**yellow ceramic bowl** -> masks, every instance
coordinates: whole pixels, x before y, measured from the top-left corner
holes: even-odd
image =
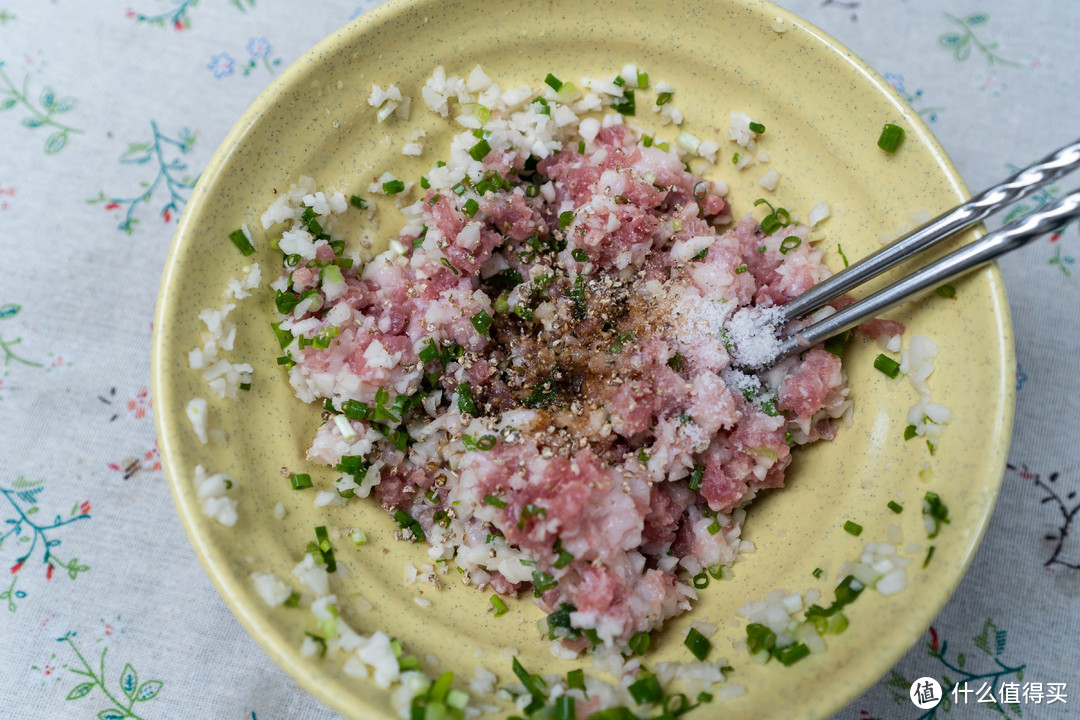
[[[841,45],[792,14],[760,0],[690,0],[674,5],[636,0],[495,4],[470,0],[423,0],[382,5],[326,39],[276,80],[240,120],[204,172],[181,222],[165,271],[157,310],[153,360],[155,413],[164,463],[181,520],[210,578],[245,628],[304,688],[352,719],[393,718],[388,693],[343,673],[340,658],[302,658],[298,650],[311,613],[262,603],[248,576],[269,568],[285,578],[313,537],[313,526],[363,527],[370,541],[362,548],[339,542],[344,617],[359,631],[387,630],[420,658],[438,657],[429,674],[451,668],[464,680],[480,662],[506,683],[514,681],[500,648],[514,647],[532,672],[564,672],[575,665],[554,660],[535,629],[541,613],[526,599],[498,619],[485,612],[488,596],[452,581],[423,595],[433,605],[422,609],[414,601],[418,588],[402,586],[403,562],[424,563],[422,547],[392,541],[396,524],[370,501],[322,511],[312,508],[314,491],[293,492],[279,468],[308,472],[325,488],[335,474],[303,462],[320,410],[297,402],[275,360],[270,293],[265,287],[231,313],[239,328],[231,359],[255,366],[254,386],[236,402],[218,401],[187,364],[187,352],[200,341],[199,309],[222,307],[224,286],[246,263],[227,236],[244,222],[254,227],[276,191],[309,174],[323,187],[364,195],[371,180],[386,170],[414,180],[436,160],[454,128],[420,103],[420,89],[436,64],[462,77],[478,63],[504,87],[539,86],[548,71],[564,79],[612,74],[629,62],[676,87],[673,101],[686,115],[684,130],[719,142],[721,159],[707,175],[727,180],[736,217],[753,211],[752,200],[763,195],[804,216],[816,201],[829,201],[834,213],[821,227],[831,265],[839,267],[838,243],[850,259],[868,254],[922,209],[936,214],[967,196],[960,177],[923,123],[883,80]],[[890,380],[872,367],[877,345],[856,339],[843,358],[856,404],[854,423],[835,440],[797,452],[785,490],[770,492],[752,505],[744,532],[758,550],[734,569],[734,580],[712,583],[693,612],[677,619],[655,638],[648,660],[689,659],[681,631],[694,619],[720,624],[711,658],[727,658],[747,693],[698,714],[731,718],[822,718],[875,682],[916,641],[954,590],[986,526],[1002,476],[1012,420],[1014,363],[1007,304],[996,267],[957,281],[954,300],[933,296],[900,309],[894,317],[938,342],[939,358],[930,382],[936,398],[956,413],[935,456],[919,441],[904,442],[905,413],[917,397],[905,379]],[[786,669],[775,662],[758,667],[734,646],[743,624],[730,622],[738,608],[776,588],[821,590],[828,601],[839,564],[858,556],[865,542],[884,540],[888,522],[900,525],[906,542],[918,544],[905,592],[888,598],[868,591],[849,609],[850,629],[827,639],[829,650]],[[196,463],[235,478],[240,520],[230,530],[201,514],[191,480]],[[730,112],[743,110],[768,126],[761,145],[773,160],[737,173],[728,160],[738,148],[725,137]],[[372,85],[392,83],[414,99],[411,121],[378,123],[366,101]],[[920,565],[928,546],[919,501],[928,489],[947,501],[952,520],[937,539],[934,559],[925,571]],[[400,225],[391,202],[381,199],[378,228],[352,213],[354,237],[366,234],[380,250]],[[210,398],[209,425],[224,434],[202,446],[184,415],[184,406],[194,395]],[[875,144],[884,122],[902,124],[908,135],[895,155],[882,153]],[[261,230],[255,230],[256,259],[270,278],[280,262]],[[407,159],[399,150],[415,127],[427,131],[425,156]],[[634,121],[671,141],[677,133],[642,106]],[[767,166],[782,176],[775,194],[755,185]],[[846,519],[865,526],[859,539],[843,531]],[[899,517],[886,508],[890,499],[906,506]],[[288,512],[281,521],[272,512],[279,501]],[[360,613],[361,597],[375,607]]]

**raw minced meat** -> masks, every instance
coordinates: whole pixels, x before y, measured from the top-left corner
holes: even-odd
[[[839,359],[817,347],[756,376],[733,370],[724,323],[741,307],[776,307],[829,274],[803,228],[792,224],[767,236],[751,217],[724,231],[731,219],[725,186],[690,172],[680,155],[648,143],[618,115],[580,119],[577,111],[597,107],[596,95],[502,92],[486,77],[467,83],[437,71],[424,101],[438,111],[479,102],[489,111],[482,124],[463,108],[460,123],[477,128],[454,136],[446,162],[429,171],[422,196],[404,209],[406,223],[393,247],[362,267],[341,260],[345,245],[335,233],[335,216],[344,211],[341,194],[318,193],[311,178],[303,178],[268,211],[263,224],[290,222],[279,244],[288,257],[285,275],[275,283],[286,366],[298,397],[327,408],[307,457],[340,470],[339,488],[378,502],[398,519],[401,539],[427,540],[430,560],[454,559],[468,584],[502,593],[531,592],[548,616],[548,634],[575,650],[598,644],[621,652],[635,633],[659,628],[664,620],[689,609],[696,596],[689,576],[734,562],[746,547],[740,539],[743,508],[762,489],[782,487],[793,446],[832,437],[849,404]]]

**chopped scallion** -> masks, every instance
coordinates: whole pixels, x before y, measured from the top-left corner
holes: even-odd
[[[474,198],[470,198],[462,205],[462,212],[470,218],[473,218],[479,209],[479,204]]]
[[[894,501],[889,501],[887,506],[893,513],[900,514],[903,510],[903,506],[899,504]]]
[[[360,209],[367,209],[368,205],[367,201],[360,197],[356,195],[352,195],[350,198],[350,204]]]
[[[236,246],[243,256],[249,256],[253,254],[255,250],[242,227],[230,233],[229,237]]]
[[[765,127],[762,123],[754,122],[753,121],[749,123],[749,129],[753,132],[757,134],[763,134],[765,131]]]
[[[383,183],[382,187],[384,194],[389,195],[397,194],[404,191],[405,185],[403,181],[395,179]]]
[[[469,149],[469,155],[476,161],[482,161],[491,151],[490,145],[486,139],[481,139]]]
[[[796,236],[788,236],[780,243],[779,252],[782,254],[786,254],[798,248],[801,245],[802,239]]]
[[[852,521],[849,520],[844,522],[844,530],[850,534],[857,537],[862,534],[863,528],[862,526]]]
[[[941,286],[936,289],[936,294],[944,298],[954,298],[956,295],[956,291],[955,287],[949,284],[946,284]]]
[[[490,326],[493,321],[492,317],[484,310],[481,310],[471,317],[471,322],[475,329],[485,338],[490,339]]]
[[[294,490],[299,490],[313,487],[313,483],[309,474],[292,474],[290,477],[291,485]]]
[[[896,378],[900,372],[900,363],[883,354],[879,354],[874,361],[874,367],[884,374],[891,378]]]
[[[563,86],[563,82],[561,81],[552,74],[548,73],[545,78],[544,82],[552,88],[555,92],[559,92]]]
[[[878,147],[887,152],[892,153],[896,151],[904,137],[905,132],[903,128],[894,124],[888,123],[883,126],[883,128],[877,142]]]
[[[698,660],[704,661],[708,655],[711,648],[711,641],[703,635],[695,628],[691,627],[684,642],[685,645]]]

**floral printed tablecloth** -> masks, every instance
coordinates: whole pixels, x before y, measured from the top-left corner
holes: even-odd
[[[242,630],[213,589],[190,548],[174,512],[156,449],[149,387],[151,321],[161,271],[177,221],[201,170],[232,124],[273,77],[321,38],[375,4],[372,0],[326,0],[298,19],[296,4],[279,0],[0,0],[0,716],[15,718],[139,718],[326,719],[339,717],[297,687]],[[987,536],[953,599],[902,661],[836,718],[1065,718],[1080,700],[1080,497],[1080,392],[1080,223],[1074,223],[1002,263],[1016,330],[1018,400],[1009,470]],[[1077,137],[1080,2],[991,0],[787,0],[786,5],[840,39],[886,76],[936,133],[973,190],[982,188]],[[907,697],[910,685],[925,675],[959,687],[935,710],[920,710]],[[1013,217],[1047,203],[1072,185],[1063,181],[1012,208]]]

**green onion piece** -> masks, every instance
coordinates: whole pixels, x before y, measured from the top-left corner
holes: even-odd
[[[283,606],[293,608],[298,607],[300,599],[300,595],[294,591],[290,593],[289,597],[283,602]]]
[[[488,451],[494,448],[497,441],[496,437],[493,435],[483,435],[476,443],[476,449],[483,451]]]
[[[670,152],[670,145],[667,141],[663,141],[656,144],[657,148],[665,152]]]
[[[809,647],[803,643],[797,643],[780,649],[773,648],[772,654],[785,666],[789,666],[809,655],[810,651]]]
[[[647,73],[638,70],[637,77],[637,86],[640,88],[644,88],[648,86],[648,77]]]
[[[539,195],[540,189],[538,185],[528,185],[525,191],[526,197],[533,198],[537,197]]]
[[[716,535],[722,528],[722,527],[718,520],[714,520],[706,529],[712,536]]]
[[[926,568],[929,564],[935,553],[936,547],[937,546],[931,545],[928,550],[927,554],[922,565],[923,568]]]
[[[822,577],[823,571],[820,567],[814,569],[812,573],[813,577],[818,578]]]
[[[936,289],[936,293],[941,297],[946,298],[954,298],[956,295],[956,291],[955,287],[949,284],[946,284],[941,286]]]
[[[849,267],[849,261],[840,244],[838,244],[837,247],[838,254],[839,254],[843,261],[845,268]]]
[[[621,87],[625,85],[625,79],[620,76],[622,75],[617,75],[612,82],[615,85]]]
[[[650,459],[650,455],[645,449],[640,449],[637,454],[637,458],[638,462],[643,463],[648,463]]]
[[[889,153],[895,152],[903,139],[905,133],[904,129],[894,124],[888,123],[883,126],[883,128],[877,142],[878,147]]]
[[[229,234],[229,237],[243,256],[249,256],[253,254],[255,250],[242,228],[240,228]]]
[[[470,218],[473,218],[479,209],[479,204],[474,198],[470,198],[462,205],[462,212]]]
[[[752,655],[762,651],[769,652],[774,648],[776,640],[776,635],[771,629],[764,625],[759,623],[750,623],[746,628],[748,650]]]
[[[585,152],[585,143],[583,140],[578,142],[578,153],[580,154],[584,154]]]
[[[785,254],[799,247],[802,241],[798,236],[789,236],[780,243],[779,251],[781,254]]]
[[[708,655],[711,648],[711,643],[709,639],[704,636],[695,628],[690,628],[689,632],[684,642],[685,645],[698,660],[704,661]]]
[[[426,176],[421,176],[420,181],[420,185],[422,189],[430,189],[430,183]]]
[[[453,673],[448,671],[441,674],[430,687],[427,692],[427,698],[439,702],[443,702],[449,690],[454,677]]]
[[[328,280],[331,284],[339,284],[345,282],[339,267],[335,265],[330,265],[323,269],[323,273],[324,279]]]
[[[313,483],[309,474],[294,474],[290,476],[291,485],[294,490],[299,490],[313,487]]]
[[[384,182],[382,186],[384,194],[391,195],[404,191],[405,185],[403,181],[399,180],[392,180],[390,181]]]
[[[658,106],[662,106],[670,102],[672,97],[672,92],[663,92],[657,95],[655,104]]]
[[[484,504],[491,505],[498,508],[504,508],[508,505],[506,501],[493,494],[486,494],[482,501]]]
[[[474,415],[478,414],[476,405],[471,392],[471,385],[467,382],[462,382],[457,389],[459,411],[464,414]]]
[[[676,352],[676,354],[670,358],[667,362],[668,367],[669,367],[677,372],[682,370],[684,358],[680,352]]]
[[[529,519],[536,516],[546,516],[547,512],[547,509],[541,506],[536,505],[532,503],[525,504],[525,506],[518,521],[517,526],[519,530],[523,530]]]
[[[703,589],[707,588],[710,582],[708,572],[702,571],[693,577],[692,580],[693,586],[697,589]]]
[[[550,106],[544,97],[538,97],[532,101],[532,104],[537,106],[534,111],[539,114],[550,116]]]
[[[830,353],[840,357],[844,356],[843,355],[847,339],[847,333],[841,333],[828,338],[823,344],[823,349]]]
[[[532,572],[532,576],[534,587],[534,596],[539,597],[545,592],[557,586],[557,581],[549,574],[542,571],[536,570]]]
[[[651,643],[651,637],[649,633],[645,631],[639,631],[630,638],[629,647],[634,654],[640,655],[644,655],[647,651]]]
[[[448,707],[458,710],[464,710],[468,703],[469,699],[469,695],[461,690],[451,689],[447,694],[445,702]]]
[[[862,534],[863,528],[862,526],[852,521],[849,520],[844,522],[844,530],[850,534],[857,537]]]
[[[907,425],[904,432],[904,437],[905,441],[913,439],[917,434],[917,429],[915,425]]]
[[[576,720],[575,697],[568,695],[564,695],[556,698],[554,706],[554,720]]]
[[[575,669],[567,672],[567,684],[569,688],[585,691],[584,672],[582,669]]]
[[[439,352],[433,339],[428,338],[425,345],[421,349],[418,354],[419,359],[425,364],[431,363],[432,362],[439,358]]]
[[[732,157],[732,164],[738,164],[740,156],[739,152],[735,152]]]
[[[353,530],[350,536],[352,540],[354,545],[359,547],[367,543],[367,539],[365,533],[360,529],[358,528]]]
[[[663,696],[663,691],[658,680],[655,675],[648,673],[640,672],[636,681],[628,686],[628,690],[638,705],[659,702]]]
[[[336,563],[331,543],[328,538],[327,530],[325,526],[317,526],[315,529],[315,534],[318,547],[326,566],[327,572],[332,572],[336,571]]]
[[[490,153],[491,149],[490,145],[486,139],[479,139],[481,140],[469,149],[469,155],[476,161],[481,161]]]
[[[356,195],[352,195],[350,198],[350,204],[360,209],[367,209],[368,205],[367,201]]]
[[[475,329],[485,338],[490,339],[490,326],[493,320],[491,316],[484,310],[481,310],[471,317],[471,322]]]
[[[923,514],[929,516],[933,522],[934,526],[934,530],[927,537],[932,539],[937,536],[940,530],[941,524],[951,522],[948,516],[948,508],[941,500],[937,493],[928,491],[924,497],[923,510]]]
[[[644,147],[649,147],[653,145],[653,140],[652,136],[646,135],[642,135],[642,143]]]
[[[545,78],[544,82],[552,88],[555,92],[559,92],[563,86],[563,82],[561,81],[552,74],[548,73]]]
[[[478,103],[474,109],[474,115],[481,124],[486,123],[490,118],[490,109]]]
[[[889,501],[887,506],[893,513],[900,514],[903,510],[903,506],[902,506],[894,501]]]
[[[874,361],[874,367],[884,374],[891,378],[895,378],[899,375],[900,369],[900,363],[883,354],[879,354]]]
[[[543,690],[546,685],[544,681],[540,676],[531,674],[526,671],[515,656],[512,660],[512,668],[514,673],[525,687],[527,692],[532,696],[532,700],[525,710],[526,714],[530,715],[537,710],[544,706],[545,698]]]
[[[695,464],[692,471],[688,485],[689,489],[696,492],[700,490],[703,474],[705,469],[703,465]]]
[[[735,274],[742,274],[747,272],[748,268],[746,264],[743,264],[735,268]]]
[[[289,345],[293,338],[291,332],[280,329],[280,323],[271,323],[271,326],[278,340],[281,349],[283,349]]]
[[[763,124],[756,122],[749,122],[749,129],[753,132],[757,134],[763,134],[765,131],[765,127]]]
[[[553,568],[560,569],[567,566],[574,560],[574,556],[563,548],[561,546],[561,540],[556,540],[555,549],[558,554],[558,556],[553,564]]]
[[[570,224],[571,224],[574,218],[574,211],[565,211],[560,214],[558,220],[558,226],[561,228],[566,228]]]
[[[572,258],[576,261],[581,262],[586,262],[589,260],[589,256],[586,251],[580,248],[575,248],[571,253]]]
[[[326,642],[324,638],[318,635],[305,631],[305,635],[310,638],[318,644],[320,648],[320,658],[325,657],[326,651]]]
[[[933,455],[936,453],[936,446],[928,439],[927,438],[926,443],[930,454]]]
[[[625,116],[634,116],[636,111],[636,105],[635,101],[634,90],[630,89],[625,89],[622,96],[618,98],[614,98],[610,103],[612,108],[617,112]]]

